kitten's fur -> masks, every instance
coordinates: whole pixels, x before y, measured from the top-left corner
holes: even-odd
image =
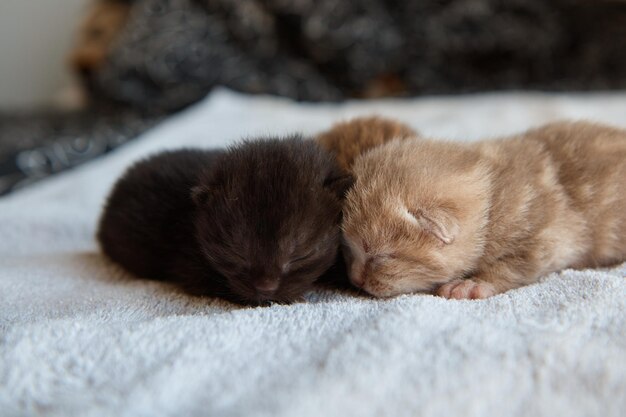
[[[333,263],[337,256],[340,237],[341,200],[349,184],[332,157],[311,140],[303,140],[295,137],[283,140],[274,139],[245,142],[226,151],[183,150],[158,154],[131,167],[117,183],[108,199],[99,225],[98,238],[105,254],[136,275],[175,282],[193,294],[219,296],[238,302],[258,304],[269,301],[290,302],[299,299]]]
[[[320,134],[316,138],[321,146],[336,156],[338,163],[345,171],[349,172],[356,158],[370,150],[387,142],[394,139],[399,139],[416,136],[418,134],[408,126],[400,122],[394,120],[373,116],[369,117],[361,117],[338,123],[332,126],[331,129]]]
[[[72,69],[81,76],[87,77],[100,68],[104,63],[112,46],[125,25],[131,10],[130,2],[117,0],[97,0],[90,8],[89,13],[82,23],[69,59]]]
[[[506,139],[465,144],[417,139],[391,142],[371,151],[356,161],[354,167],[355,185],[349,192],[345,203],[343,227],[351,281],[375,296],[391,296],[402,293],[433,291],[447,298],[482,298],[537,281],[540,276],[568,267],[580,268],[610,265],[626,260],[626,131],[587,122],[559,122]]]

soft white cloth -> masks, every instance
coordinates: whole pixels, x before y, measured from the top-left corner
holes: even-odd
[[[473,139],[516,132],[558,118],[589,118],[626,126],[626,94],[567,95],[503,94],[314,105],[264,97],[247,97],[220,89],[197,105],[161,124],[138,140],[101,159],[0,200],[0,416],[309,416],[625,416],[626,400],[626,266],[604,270],[566,271],[546,277],[542,282],[482,301],[453,301],[426,295],[410,295],[382,301],[329,291],[310,294],[307,303],[263,308],[241,308],[218,300],[189,297],[165,284],[135,280],[101,257],[94,239],[94,228],[105,195],[116,178],[133,161],[159,149],[186,146],[223,146],[241,137],[295,131],[314,133],[343,118],[375,112],[404,120],[426,135],[457,139]]]

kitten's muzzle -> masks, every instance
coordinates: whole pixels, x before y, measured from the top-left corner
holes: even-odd
[[[279,280],[275,279],[261,279],[254,282],[254,286],[256,290],[263,294],[272,294],[278,289],[279,285]]]
[[[364,285],[365,279],[364,274],[359,274],[361,275],[358,275],[350,277],[352,284],[358,287],[362,287]]]
[[[371,268],[371,259],[367,259],[364,265],[360,269],[357,265],[353,265],[352,272],[349,277],[352,284],[360,288],[364,285]]]

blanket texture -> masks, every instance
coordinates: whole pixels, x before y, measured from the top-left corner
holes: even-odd
[[[328,105],[294,104],[284,99],[243,96],[220,89],[204,100],[101,159],[9,195],[0,201],[0,416],[28,416],[395,416],[623,416],[626,409],[626,264],[605,270],[565,271],[549,275],[539,283],[481,301],[455,301],[427,295],[408,295],[386,300],[377,300],[347,292],[320,290],[309,294],[305,303],[245,309],[220,300],[187,296],[167,284],[135,279],[102,257],[94,239],[94,229],[104,197],[115,180],[130,163],[160,149],[184,146],[217,147],[246,136],[295,131],[315,133],[344,118],[375,113],[402,119],[426,135],[462,140],[512,133],[559,118],[589,118],[626,127],[626,94],[576,95],[508,94]]]

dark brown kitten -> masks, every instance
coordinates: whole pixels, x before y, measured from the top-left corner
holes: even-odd
[[[141,276],[172,281],[194,294],[220,296],[236,302],[258,304],[270,301],[289,302],[299,299],[333,263],[337,256],[340,232],[341,200],[351,181],[339,168],[333,158],[313,141],[292,137],[284,140],[274,139],[247,141],[224,151],[183,150],[163,153],[140,162],[128,170],[115,186],[108,200],[99,227],[98,238],[105,253],[130,271]]]

